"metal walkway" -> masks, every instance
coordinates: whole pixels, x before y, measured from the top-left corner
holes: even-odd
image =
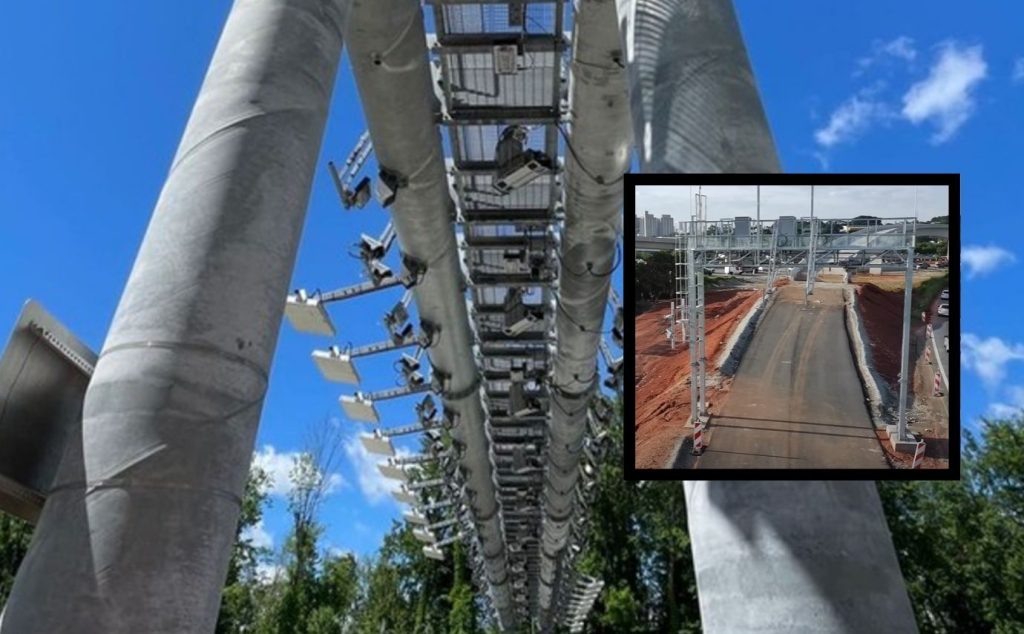
[[[341,403],[350,419],[380,424],[375,401],[415,395],[416,424],[378,429],[362,438],[368,451],[386,456],[381,472],[402,482],[394,496],[413,507],[405,516],[430,558],[444,559],[444,546],[462,540],[470,556],[474,578],[501,629],[515,629],[524,622],[548,632],[558,623],[578,632],[604,582],[575,572],[573,562],[584,546],[587,506],[595,490],[596,469],[605,450],[612,407],[607,395],[621,389],[621,360],[599,334],[610,333],[613,344],[622,347],[622,307],[608,280],[621,261],[595,263],[589,251],[569,248],[590,220],[573,216],[571,182],[579,167],[564,152],[612,154],[606,147],[573,146],[571,122],[569,85],[574,50],[565,31],[568,6],[563,0],[506,3],[433,0],[419,17],[401,3],[387,3],[402,14],[393,18],[354,8],[346,38],[370,127],[345,162],[330,169],[346,208],[367,205],[376,179],[376,197],[394,216],[379,236],[363,236],[360,251],[369,281],[328,293],[295,292],[288,299],[286,314],[298,330],[334,336],[327,304],[374,291],[405,292],[385,318],[389,339],[381,343],[314,351],[313,358],[328,381],[362,384],[355,363],[359,357],[402,349],[400,388],[342,396]],[[596,180],[614,192],[601,207],[583,209],[601,224],[600,208],[620,219],[608,236],[614,248],[621,235],[621,176],[628,165],[628,152],[614,146],[621,159]],[[421,135],[427,109],[443,134],[445,194],[429,179],[437,156],[409,138]],[[451,217],[413,228],[407,214],[423,215],[426,201],[451,208]],[[399,459],[394,438],[426,433],[425,453]],[[595,45],[619,46],[613,4],[598,17],[615,37]],[[454,367],[468,368],[478,379],[456,391]],[[400,97],[409,104],[389,118],[376,106]],[[458,268],[444,268],[449,234],[456,244]],[[397,241],[401,250],[401,272],[383,263]],[[442,308],[443,303],[466,301],[467,321]],[[373,153],[381,170],[375,180],[360,173]],[[621,82],[622,137],[628,139],[625,81]],[[377,53],[390,37],[396,58],[393,62]],[[466,333],[471,349],[451,343],[452,331]],[[419,234],[425,229],[436,235],[436,256]],[[603,294],[599,304],[575,301],[581,286],[583,295]],[[420,42],[417,32],[420,19],[435,29]],[[430,90],[416,90],[429,72]],[[438,274],[459,284],[438,283]],[[567,428],[575,439],[563,445]],[[437,307],[425,318],[424,304]]]

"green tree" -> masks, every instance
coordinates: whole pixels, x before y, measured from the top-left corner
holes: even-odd
[[[643,264],[638,263],[635,269],[635,279],[636,297],[638,302],[648,302],[668,299],[674,295],[674,282],[675,258],[674,251],[660,251],[654,253],[646,254],[643,258]]]
[[[467,562],[461,543],[456,543],[452,549],[453,580],[447,596],[450,606],[446,631],[455,634],[473,634],[478,631],[477,626],[477,614],[473,588],[467,577]]]
[[[269,475],[256,464],[250,467],[249,477],[246,484],[236,535],[225,586],[221,598],[221,606],[215,631],[219,634],[225,634],[252,629],[258,620],[259,602],[255,585],[258,564],[269,555],[271,549],[255,545],[245,536],[245,532],[259,525],[267,499],[266,489],[269,481]]]
[[[284,547],[285,576],[275,608],[273,621],[278,633],[301,634],[333,627],[338,628],[345,617],[344,606],[326,604],[324,600],[327,590],[324,585],[324,562],[318,547],[324,530],[319,515],[323,500],[334,487],[333,474],[338,462],[342,440],[341,429],[337,421],[327,419],[309,429],[305,450],[296,458],[289,475],[292,486],[288,496],[288,509],[292,519],[292,528]]]
[[[967,432],[960,481],[940,482],[879,482],[879,489],[901,565],[920,628],[924,633],[987,632],[1007,633],[1024,631],[1024,525],[1021,521],[1020,504],[1022,477],[1021,462],[1024,457],[1024,433],[1021,417],[1010,420],[982,422],[980,440]]]
[[[4,513],[0,511],[0,607],[5,603],[13,585],[15,576],[22,560],[27,552],[34,527],[29,523]]]

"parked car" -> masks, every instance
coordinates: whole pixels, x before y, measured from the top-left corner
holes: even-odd
[[[949,349],[949,339],[948,335],[944,335],[944,343],[945,349],[948,355]]]
[[[940,304],[937,310],[937,314],[941,316],[949,316],[949,304],[943,303],[945,304]]]
[[[949,291],[948,289],[944,289],[940,294],[940,299],[944,300],[948,300],[949,298]]]

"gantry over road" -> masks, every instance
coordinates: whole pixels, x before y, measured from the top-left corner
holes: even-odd
[[[916,221],[911,218],[880,219],[877,223],[853,232],[842,231],[843,220],[814,218],[814,187],[811,188],[811,217],[783,217],[769,222],[769,234],[746,220],[733,223],[705,221],[706,196],[696,193],[693,219],[683,225],[684,232],[676,236],[676,296],[667,336],[674,342],[676,337],[689,342],[691,409],[687,422],[694,427],[694,455],[701,456],[710,419],[706,391],[704,276],[713,261],[765,265],[768,273],[762,300],[755,309],[758,315],[767,309],[768,319],[755,330],[756,336],[732,388],[722,428],[715,433],[716,456],[699,462],[705,466],[735,466],[816,467],[841,466],[867,468],[888,466],[874,436],[873,423],[863,402],[862,382],[853,366],[843,318],[843,299],[838,288],[823,288],[820,295],[815,294],[817,271],[824,265],[859,266],[867,260],[901,264],[905,271],[901,374],[898,419],[886,429],[896,449],[905,449],[911,438],[906,431],[907,371],[909,364],[909,327]],[[788,268],[791,277],[803,276],[806,284],[777,292],[774,281],[782,268]],[[834,440],[827,451],[819,441],[830,435]],[[692,462],[678,455],[669,466]],[[745,328],[756,328],[758,321],[753,318]],[[850,429],[830,430],[829,425]]]
[[[722,468],[884,468],[888,466],[874,430],[851,353],[843,315],[844,303],[841,285],[818,283],[810,302],[806,303],[802,286],[783,286],[759,325],[728,392],[724,393],[705,435],[707,447],[699,458],[681,451],[674,461],[673,467]]]

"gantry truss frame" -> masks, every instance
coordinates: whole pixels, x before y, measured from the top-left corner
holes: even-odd
[[[707,201],[699,194],[695,194],[695,214],[681,224],[682,232],[675,234],[675,300],[672,306],[668,336],[674,343],[677,331],[680,340],[688,342],[690,353],[691,405],[688,424],[707,421],[706,378],[704,273],[723,256],[726,262],[742,261],[756,253],[770,253],[766,262],[755,262],[755,266],[766,270],[767,277],[761,301],[771,294],[780,268],[806,268],[805,303],[813,292],[818,266],[834,260],[836,266],[864,266],[866,256],[885,264],[900,263],[905,273],[904,309],[902,329],[900,386],[896,432],[899,440],[907,440],[906,405],[908,387],[910,302],[913,285],[914,255],[917,222],[915,218],[883,218],[878,223],[849,232],[833,230],[842,223],[852,226],[853,220],[814,217],[786,218],[786,233],[781,232],[783,219],[761,220],[759,225],[767,223],[771,230],[767,235],[759,227],[758,235],[738,235],[722,230],[729,226],[729,222],[703,220]],[[708,254],[715,254],[709,262]]]

